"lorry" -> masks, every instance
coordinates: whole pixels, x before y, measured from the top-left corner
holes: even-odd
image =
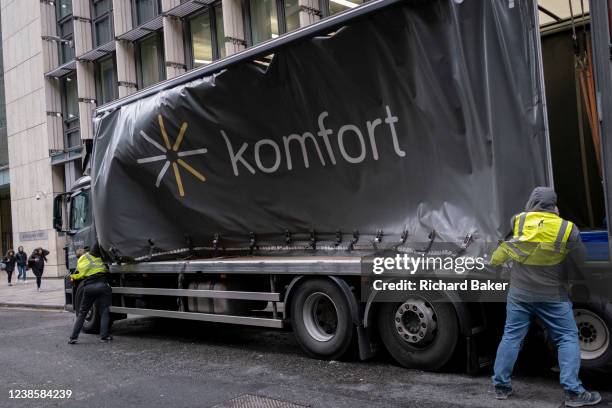
[[[365,360],[384,347],[400,365],[437,371],[457,360],[473,373],[490,363],[504,318],[504,303],[488,303],[466,298],[460,291],[415,291],[384,302],[376,291],[366,291],[373,256],[389,253],[429,254],[443,247],[456,256],[482,255],[508,232],[508,219],[522,209],[531,190],[538,185],[556,186],[561,214],[577,222],[589,247],[589,261],[584,266],[585,279],[571,283],[584,369],[609,372],[612,367],[609,236],[612,193],[607,165],[612,159],[612,77],[610,73],[610,14],[606,2],[592,1],[589,15],[540,28],[537,2],[532,0],[496,0],[489,2],[450,0],[422,1],[376,0],[247,49],[96,109],[93,142],[85,157],[90,172],[54,200],[54,229],[66,234],[66,273],[74,273],[76,250],[99,242],[109,267],[113,298],[111,312],[115,320],[135,315],[276,328],[291,327],[301,348],[314,358],[339,359],[353,349]],[[77,311],[83,290],[66,282],[66,309]],[[95,305],[86,319],[85,332],[96,332],[100,325]],[[578,73],[578,59],[591,69]],[[383,281],[392,282],[399,276],[382,276]]]

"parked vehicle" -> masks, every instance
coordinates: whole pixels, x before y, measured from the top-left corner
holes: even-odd
[[[603,165],[603,188],[588,192],[589,211],[582,202],[563,201],[564,194],[584,196],[584,187],[600,177],[595,173],[582,177],[582,165],[597,169],[592,137],[582,161],[573,159],[574,150],[562,144],[587,142],[572,131],[566,114],[548,110],[544,92],[574,90],[574,79],[545,77],[535,1],[494,1],[489,2],[377,0],[251,48],[97,109],[92,152],[86,156],[91,175],[79,179],[70,191],[55,198],[54,228],[67,233],[66,259],[69,271],[75,270],[75,249],[99,240],[111,268],[114,318],[131,314],[280,328],[290,325],[305,352],[316,358],[337,359],[356,342],[361,358],[369,358],[381,343],[401,365],[438,371],[459,354],[471,372],[490,361],[492,339],[504,318],[503,305],[472,302],[453,291],[414,294],[393,302],[379,302],[376,293],[364,297],[362,284],[371,256],[389,251],[428,253],[442,246],[462,254],[481,255],[507,232],[509,217],[519,210],[535,185],[553,185],[553,168],[565,169],[560,205],[562,214],[576,215],[578,225],[590,227],[584,238],[604,243],[590,245],[592,261],[573,288],[585,369],[608,370],[612,367],[610,290],[610,263],[608,245],[611,227],[602,228],[612,190]],[[591,21],[597,93],[610,89],[607,18]],[[607,138],[612,101],[600,100],[602,163],[612,160],[612,137]],[[79,290],[67,286],[67,305],[78,311]],[[94,308],[84,328],[94,332],[100,323]],[[419,338],[401,332],[419,326]],[[549,35],[572,35],[567,26]],[[549,125],[562,129],[549,137]],[[548,100],[548,107],[569,102]]]

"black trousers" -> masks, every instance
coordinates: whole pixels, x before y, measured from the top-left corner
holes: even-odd
[[[79,309],[78,315],[73,328],[71,339],[77,339],[80,332],[83,326],[85,318],[93,305],[97,302],[101,318],[100,331],[100,337],[104,338],[109,336],[109,324],[110,320],[109,311],[112,301],[112,290],[109,284],[104,281],[97,281],[85,285],[83,289],[83,297]]]
[[[40,288],[41,284],[42,277],[43,271],[39,271],[33,270],[33,274],[35,275],[36,280],[37,288]]]
[[[7,271],[8,283],[10,284],[12,279],[13,271],[8,271],[7,269],[6,273]]]

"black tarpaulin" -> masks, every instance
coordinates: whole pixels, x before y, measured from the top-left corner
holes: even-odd
[[[538,49],[539,36],[532,1],[444,1],[404,2],[348,24],[333,35],[313,38],[276,50],[270,63],[245,63],[123,106],[97,118],[92,171],[94,217],[101,244],[129,258],[184,250],[188,246],[215,251],[259,246],[259,251],[280,251],[297,244],[324,249],[341,238],[337,251],[346,252],[356,230],[359,245],[379,248],[402,241],[403,235],[407,242],[461,242],[470,234],[474,242],[494,241],[508,233],[510,216],[521,209],[533,186],[546,184],[548,168]]]

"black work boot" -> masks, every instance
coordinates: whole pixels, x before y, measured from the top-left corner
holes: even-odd
[[[505,400],[509,398],[513,393],[513,391],[511,387],[501,386],[495,386],[495,398],[499,400]]]
[[[565,407],[579,407],[590,406],[598,404],[602,400],[601,396],[598,392],[594,391],[590,392],[585,390],[585,391],[581,393],[565,392]]]
[[[75,344],[77,343],[77,339],[75,338],[69,338],[68,344]]]
[[[109,342],[113,340],[113,337],[109,335],[110,336],[100,338],[100,341],[103,342]]]

